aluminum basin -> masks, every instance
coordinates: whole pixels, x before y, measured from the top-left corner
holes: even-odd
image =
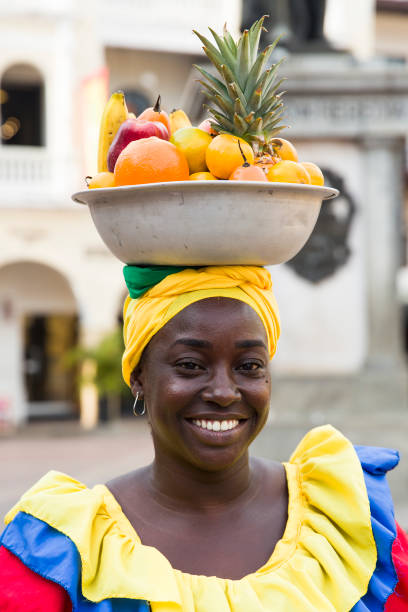
[[[73,194],[72,199],[76,202],[88,205],[96,228],[107,247],[122,262],[130,264],[185,265],[268,265],[286,262],[299,252],[309,237],[315,225],[323,201],[338,196],[338,191],[332,188],[298,184],[231,181],[186,181],[86,190]]]

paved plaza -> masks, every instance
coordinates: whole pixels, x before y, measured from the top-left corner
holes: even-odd
[[[2,517],[24,491],[44,474],[51,469],[66,473],[89,486],[105,482],[115,476],[124,473],[149,462],[153,455],[152,443],[146,419],[129,418],[110,425],[102,426],[91,432],[81,432],[78,425],[72,422],[32,423],[13,436],[0,437],[0,513]]]

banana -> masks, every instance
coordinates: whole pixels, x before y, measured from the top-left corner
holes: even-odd
[[[100,126],[98,150],[98,172],[105,172],[108,170],[107,163],[107,157],[110,146],[120,126],[128,117],[128,112],[123,91],[117,91],[112,94],[105,107],[102,117]]]
[[[190,120],[186,113],[181,109],[175,109],[170,113],[169,117],[171,130],[171,134],[174,134],[177,130],[185,127],[189,127],[192,125]]]

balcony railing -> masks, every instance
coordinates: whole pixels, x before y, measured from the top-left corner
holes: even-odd
[[[18,188],[18,186],[28,186],[37,188],[50,182],[52,174],[52,167],[51,161],[43,149],[26,147],[9,146],[0,147],[0,182],[2,189],[13,188]]]
[[[17,206],[43,206],[47,207],[69,203],[69,194],[74,190],[73,186],[80,181],[73,180],[74,172],[74,163],[62,157],[53,155],[48,148],[7,145],[0,147],[0,207]]]

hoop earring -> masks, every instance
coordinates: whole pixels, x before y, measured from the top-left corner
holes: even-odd
[[[133,406],[133,414],[136,416],[142,416],[144,415],[146,411],[145,404],[143,400],[144,399],[140,400],[142,403],[142,408],[138,409],[137,405],[139,401],[139,391],[136,392],[134,403]]]

